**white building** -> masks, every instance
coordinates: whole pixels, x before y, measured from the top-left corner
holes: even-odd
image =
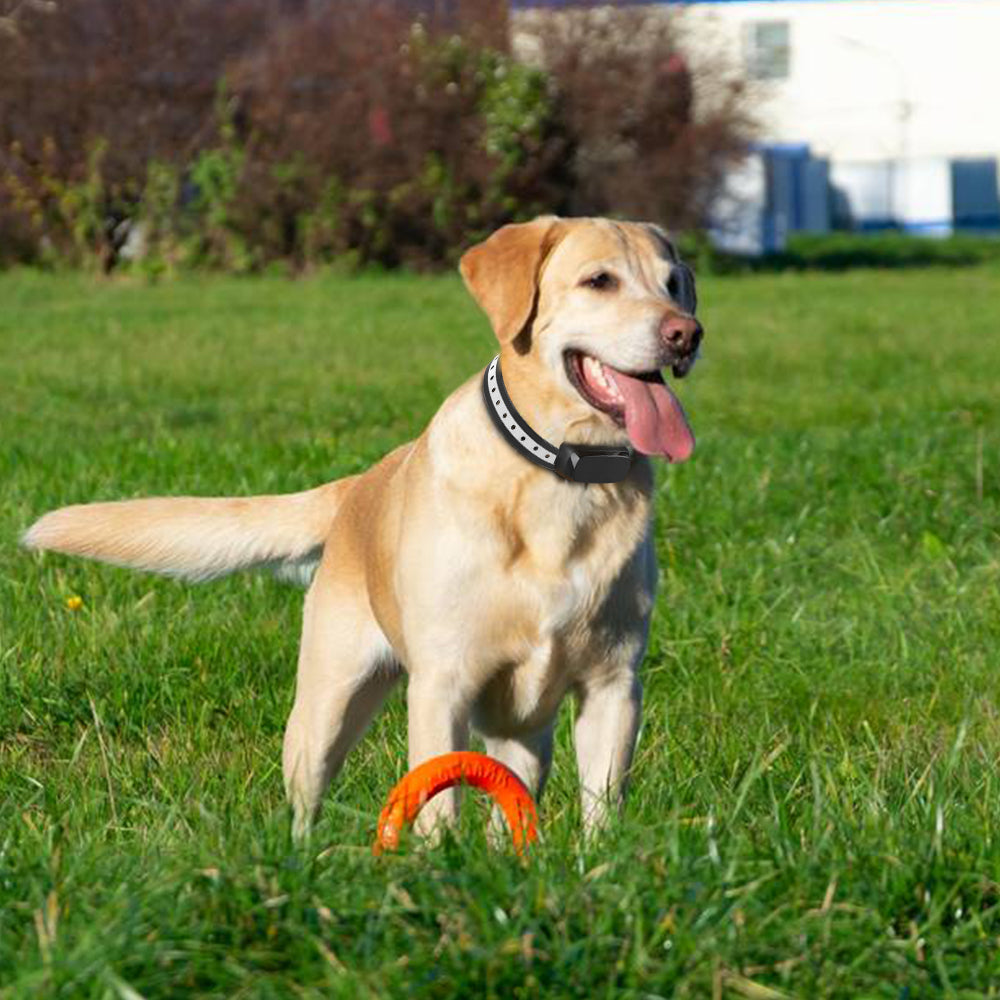
[[[997,195],[997,162],[1000,157],[1000,0],[697,0],[687,3],[660,1],[665,11],[676,15],[696,71],[699,52],[725,53],[729,63],[751,83],[762,129],[762,153],[733,184],[727,219],[738,241],[746,237],[755,200],[766,202],[761,239],[765,245],[781,245],[785,230],[824,228],[822,219],[847,228],[897,227],[932,234],[964,229],[1000,229],[1000,206]]]

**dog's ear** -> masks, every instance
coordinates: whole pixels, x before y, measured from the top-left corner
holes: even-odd
[[[536,305],[538,280],[543,263],[563,233],[565,222],[555,216],[545,216],[528,223],[506,225],[464,254],[460,262],[460,271],[467,287],[475,300],[488,316],[498,340],[504,345],[516,339],[532,318]]]
[[[662,256],[672,262],[676,262],[680,259],[676,248],[667,231],[659,225],[655,223],[644,223],[642,224],[659,249]]]

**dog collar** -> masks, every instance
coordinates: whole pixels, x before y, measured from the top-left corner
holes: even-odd
[[[571,481],[583,483],[615,483],[625,479],[631,467],[632,451],[625,446],[596,446],[563,442],[558,448],[532,429],[515,408],[505,389],[500,367],[500,358],[498,354],[483,372],[482,391],[487,410],[493,422],[510,445],[524,457],[533,463]]]

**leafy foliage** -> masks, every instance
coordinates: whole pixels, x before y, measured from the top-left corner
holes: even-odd
[[[510,49],[506,5],[496,0],[430,5],[417,17],[412,4],[385,0],[282,6],[262,0],[188,1],[150,7],[119,0],[62,0],[53,11],[28,6],[14,35],[0,37],[0,257],[11,260],[79,263],[89,257],[107,270],[141,250],[152,273],[199,265],[240,272],[278,262],[294,271],[338,260],[422,267],[453,263],[461,249],[506,222],[546,212],[631,213],[677,226],[697,226],[724,166],[740,154],[751,130],[736,86],[699,119],[691,110],[695,81],[682,67],[671,14],[643,14],[645,29],[624,9],[614,32],[594,16],[554,21],[535,41],[533,63]],[[636,37],[658,55],[647,59]]]

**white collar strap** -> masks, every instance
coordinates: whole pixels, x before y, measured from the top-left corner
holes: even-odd
[[[583,483],[608,483],[619,482],[626,478],[631,467],[632,453],[628,448],[621,446],[598,446],[564,443],[557,447],[533,430],[515,408],[505,388],[500,367],[500,357],[498,354],[485,369],[482,385],[482,391],[487,410],[495,425],[510,445],[529,461],[568,480]]]

